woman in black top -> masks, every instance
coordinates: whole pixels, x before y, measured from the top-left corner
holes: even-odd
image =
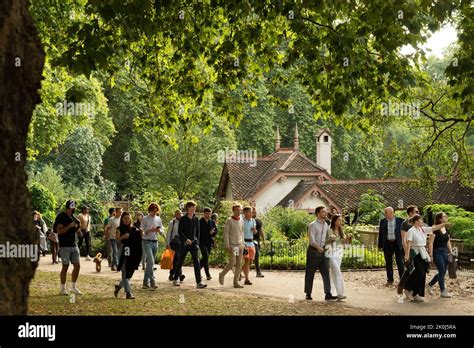
[[[122,287],[123,287],[126,293],[126,298],[131,300],[135,298],[131,292],[130,281],[135,271],[138,267],[140,263],[142,254],[142,231],[134,226],[131,226],[131,218],[130,213],[124,212],[121,217],[120,224],[118,228],[119,238],[122,244],[122,251],[119,262],[118,268],[117,270],[122,272],[122,279],[119,285],[115,285],[114,295],[117,296]]]
[[[136,215],[136,220],[133,225],[136,228],[141,230],[141,222],[144,216],[143,213],[139,212],[137,212]],[[142,270],[145,270],[146,255],[147,254],[143,252],[143,244],[142,246],[142,258],[141,262],[142,266]]]
[[[135,227],[138,229],[142,228],[141,227],[141,222],[143,218],[143,213],[139,212],[137,212],[136,215],[136,220],[133,225]]]
[[[452,254],[452,248],[450,240],[450,235],[446,227],[434,232],[434,238],[430,238],[430,249],[435,264],[438,270],[438,272],[428,284],[429,293],[432,294],[433,287],[438,281],[441,291],[441,297],[446,298],[450,298],[451,296],[447,291],[445,287],[445,276],[448,265],[448,255]],[[435,225],[448,222],[448,218],[446,214],[442,212],[438,212],[435,217]]]

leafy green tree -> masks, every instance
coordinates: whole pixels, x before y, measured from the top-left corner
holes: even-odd
[[[29,188],[31,195],[31,200],[33,209],[42,213],[50,212],[55,210],[56,206],[56,201],[53,194],[46,188],[42,185],[38,183],[32,183]]]
[[[62,146],[58,149],[58,153],[54,161],[62,167],[63,177],[66,183],[79,187],[83,187],[93,183],[95,178],[99,175],[102,165],[102,156],[104,148],[98,139],[94,137],[93,129],[87,127],[80,127],[75,130]]]
[[[305,211],[301,211],[277,206],[271,209],[263,215],[262,221],[265,227],[265,233],[270,237],[269,240],[277,240],[281,238],[280,235],[283,234],[284,240],[289,239],[295,239],[306,238],[308,225],[312,221],[314,220],[314,216],[309,214]]]
[[[274,151],[275,137],[275,108],[271,100],[271,95],[264,79],[258,79],[251,88],[255,90],[256,96],[256,100],[252,102],[245,102],[244,111],[244,117],[235,129],[235,137],[238,145],[238,149],[245,150],[256,150],[259,155],[268,155]],[[238,87],[237,93],[242,99],[242,88]]]
[[[29,184],[38,183],[42,185],[54,195],[56,202],[62,202],[67,200],[67,192],[65,184],[63,182],[61,174],[53,165],[49,163],[44,166],[41,170],[31,173],[28,178]]]
[[[377,225],[383,217],[383,208],[384,210],[383,197],[379,194],[372,190],[368,190],[367,193],[362,194],[360,197],[358,209],[359,211],[359,221],[363,223]]]
[[[141,149],[139,161],[144,174],[142,186],[156,191],[172,189],[180,200],[193,197],[207,205],[214,201],[216,188],[219,181],[223,163],[219,162],[219,151],[234,150],[236,146],[233,134],[228,125],[217,118],[211,131],[206,134],[197,128],[192,130],[177,130],[179,137],[177,148],[164,144],[156,133],[152,131],[142,133]]]
[[[109,145],[115,131],[112,121],[108,113],[108,106],[99,81],[95,78],[86,79],[83,75],[74,77],[69,74],[66,69],[59,67],[52,68],[48,62],[43,73],[44,77],[41,90],[42,103],[37,105],[33,115],[28,136],[27,149],[30,159],[42,159],[65,142],[67,138],[77,126],[83,127],[87,126],[94,129],[94,134],[105,148]]]

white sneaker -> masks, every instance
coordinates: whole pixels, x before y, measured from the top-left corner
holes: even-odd
[[[79,289],[75,288],[71,288],[70,291],[71,292],[77,295],[83,295],[83,294]]]
[[[413,294],[413,292],[408,290],[404,290],[404,295],[405,293],[406,299],[407,299],[411,301],[415,300],[414,299]]]
[[[84,259],[87,261],[91,261],[92,260],[89,255]]]
[[[173,281],[173,285],[176,286],[180,286],[180,284],[179,279],[178,281],[177,279]]]
[[[337,301],[341,301],[347,298],[345,295],[337,295]]]
[[[444,291],[440,293],[442,294],[440,296],[443,298],[449,298],[453,297],[447,292],[447,290]]]
[[[68,293],[67,289],[63,288],[62,290],[61,288],[60,295],[69,295],[69,291]]]
[[[413,300],[415,302],[424,302],[424,297],[422,297],[418,295],[416,295]]]
[[[428,292],[430,295],[434,295],[434,286],[432,286],[428,284],[427,286],[428,290]]]

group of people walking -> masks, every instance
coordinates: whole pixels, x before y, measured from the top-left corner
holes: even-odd
[[[157,290],[155,278],[155,259],[158,248],[158,236],[161,235],[166,242],[166,247],[174,252],[173,265],[168,278],[175,286],[179,286],[185,279],[182,269],[187,253],[191,253],[197,289],[208,287],[202,280],[201,271],[203,267],[207,281],[212,279],[209,266],[209,257],[213,248],[217,247],[216,237],[218,233],[217,221],[218,217],[210,208],[204,208],[203,215],[200,219],[196,216],[197,203],[190,201],[185,204],[185,212],[176,209],[165,233],[160,215],[160,206],[152,202],[148,207],[148,214],[137,213],[134,223],[130,212],[123,212],[120,207],[109,209],[109,216],[104,222],[104,236],[107,247],[107,260],[112,271],[121,271],[122,279],[115,287],[114,294],[116,298],[123,288],[127,299],[134,299],[129,281],[142,262],[144,273],[142,289]],[[431,294],[435,285],[439,283],[442,298],[451,297],[446,288],[445,276],[452,253],[447,215],[442,212],[435,215],[435,224],[430,227],[425,225],[417,207],[410,205],[407,209],[408,219],[396,218],[393,207],[385,207],[384,212],[385,218],[380,221],[378,247],[383,252],[386,264],[387,286],[394,284],[393,260],[394,256],[400,281],[397,286],[398,301],[403,303],[403,297],[416,302],[424,302],[426,277],[430,267],[429,263],[433,260],[439,272],[428,282],[428,289]],[[351,239],[344,234],[342,227],[343,217],[335,212],[328,221],[326,207],[320,206],[315,209],[315,220],[308,225],[309,244],[307,249],[304,288],[307,300],[312,300],[314,276],[318,268],[322,276],[325,299],[340,301],[346,299],[344,281],[341,271],[344,244],[351,243]],[[243,285],[252,285],[250,274],[251,264],[255,261],[257,277],[263,277],[259,266],[260,240],[264,240],[262,221],[256,217],[256,208],[234,204],[231,215],[224,224],[223,245],[228,255],[228,263],[218,275],[219,284],[223,285],[228,272],[233,270],[233,288],[243,288],[241,281],[244,277]],[[81,294],[76,285],[80,268],[79,247],[85,242],[86,260],[90,260],[91,222],[88,207],[82,207],[80,214],[75,218],[76,202],[69,199],[64,211],[57,215],[52,232],[46,234],[51,243],[53,263],[57,263],[58,251],[62,264],[60,294]],[[45,225],[38,212],[34,212],[33,218],[39,234],[44,233]],[[73,265],[71,290],[66,289],[67,269]]]
[[[159,204],[151,203],[148,207],[148,215],[137,213],[136,221],[132,223],[131,214],[118,207],[109,209],[109,216],[104,222],[104,237],[107,247],[107,260],[112,271],[120,271],[122,276],[120,283],[115,285],[114,294],[116,298],[123,288],[127,299],[133,299],[130,281],[141,262],[144,269],[143,289],[157,290],[155,278],[155,259],[158,248],[158,235],[162,236],[166,242],[166,247],[174,251],[173,265],[168,278],[177,287],[186,278],[182,273],[182,267],[188,253],[191,253],[197,289],[202,289],[208,286],[202,282],[201,271],[203,267],[208,281],[212,279],[209,267],[209,255],[216,245],[217,225],[217,214],[212,214],[211,208],[205,208],[201,220],[196,215],[196,203],[190,200],[185,206],[184,215],[180,210],[176,210],[173,218],[170,222],[166,233],[164,233]],[[260,238],[264,238],[261,220],[256,218],[256,210],[245,206],[243,219],[241,218],[242,208],[239,204],[233,207],[234,215],[227,220],[223,232],[224,245],[229,252],[229,263],[219,275],[219,282],[223,284],[225,273],[234,268],[234,287],[240,287],[241,270],[243,269],[246,285],[252,285],[249,275],[251,263],[259,254]],[[74,217],[76,201],[70,200],[66,203],[66,209],[56,217],[53,229],[58,238],[60,258],[63,266],[61,272],[61,294],[83,294],[76,286],[80,268],[79,244],[76,244],[76,234],[79,238],[79,243],[86,240],[86,260],[90,260],[90,218],[87,207],[83,207],[79,218]],[[66,290],[66,277],[69,264],[73,264],[72,285],[70,290]],[[263,277],[259,267],[257,267],[257,277]],[[243,264],[241,256],[245,258]]]
[[[394,255],[400,280],[397,286],[398,301],[402,303],[404,294],[406,299],[416,302],[423,302],[425,295],[426,275],[429,271],[431,260],[436,266],[438,271],[428,284],[428,290],[432,295],[435,284],[439,283],[442,298],[451,298],[446,288],[445,279],[448,263],[453,260],[453,252],[450,240],[448,218],[447,214],[440,212],[436,214],[434,226],[429,227],[423,223],[423,219],[416,206],[408,206],[407,211],[408,218],[404,220],[396,216],[393,207],[385,207],[384,212],[385,218],[380,221],[379,230],[378,247],[383,252],[386,266],[387,286],[391,286],[394,282],[393,261]],[[315,209],[316,219],[308,225],[308,231],[309,245],[307,251],[305,278],[305,290],[307,300],[312,300],[311,296],[313,288],[314,274],[319,269],[322,277],[325,296],[325,300],[342,300],[346,298],[344,291],[344,282],[340,268],[343,253],[341,244],[350,242],[341,229],[342,219],[340,214],[332,214],[330,222],[326,220],[327,214],[325,207],[321,206]]]
[[[439,283],[442,298],[451,298],[445,286],[445,277],[449,259],[454,257],[450,239],[448,219],[446,214],[442,212],[436,213],[434,225],[430,227],[425,224],[418,208],[412,205],[407,208],[408,219],[404,220],[394,215],[394,210],[391,206],[384,209],[385,218],[380,221],[378,245],[383,252],[386,264],[387,286],[391,286],[394,282],[393,271],[393,257],[395,256],[400,281],[397,286],[397,291],[399,302],[403,302],[403,293],[405,298],[415,302],[423,302],[425,297],[426,276],[430,268],[430,262],[434,261],[438,271],[428,284],[429,293],[433,293],[434,284]]]

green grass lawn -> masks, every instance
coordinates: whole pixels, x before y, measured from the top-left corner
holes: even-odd
[[[71,304],[69,296],[59,296],[59,273],[37,271],[35,277],[30,286],[29,315],[180,315],[372,315],[381,314],[373,311],[353,308],[340,303],[327,303],[319,301],[306,302],[295,300],[292,304],[288,300],[268,298],[253,295],[233,293],[226,291],[206,289],[202,290],[186,288],[175,288],[169,285],[158,284],[159,288],[155,291],[141,290],[139,280],[132,281],[132,290],[137,299],[125,300],[123,290],[119,295],[118,299],[113,296],[113,292],[115,281],[107,278],[90,276],[80,276],[78,286],[85,295],[76,297],[76,302]]]

